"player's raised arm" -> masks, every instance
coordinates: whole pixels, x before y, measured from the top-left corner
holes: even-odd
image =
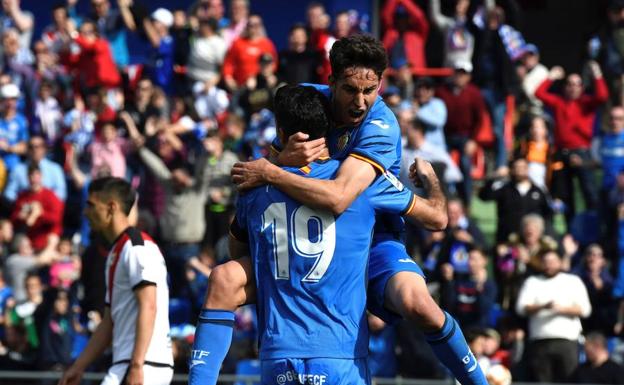
[[[308,206],[326,209],[337,215],[345,211],[361,192],[365,190],[376,177],[376,171],[369,163],[353,157],[348,157],[341,166],[335,180],[323,180],[307,178],[290,173],[272,164],[263,158],[255,161],[235,164],[232,170],[232,177],[238,188],[244,190],[264,184],[271,184]]]
[[[445,230],[448,220],[446,202],[446,198],[443,192],[438,179],[430,163],[417,157],[410,168],[410,178],[416,186],[424,188],[428,195],[427,199],[415,196],[415,200],[411,208],[404,214],[411,219],[420,223],[429,230],[436,231]]]

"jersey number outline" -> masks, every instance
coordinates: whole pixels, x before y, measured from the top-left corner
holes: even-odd
[[[319,282],[326,272],[333,258],[336,244],[335,217],[327,212],[317,211],[301,205],[290,214],[290,228],[287,222],[286,202],[274,202],[265,209],[262,218],[262,231],[268,230],[272,241],[273,255],[275,266],[275,279],[286,280],[290,279],[288,243],[290,239],[293,249],[297,255],[307,258],[316,258],[314,264],[308,273],[302,278],[302,282],[314,283]],[[310,220],[316,228],[317,240],[310,241]]]

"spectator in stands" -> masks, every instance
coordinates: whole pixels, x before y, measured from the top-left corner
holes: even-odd
[[[606,76],[607,84],[610,88],[611,99],[615,105],[624,105],[624,48],[621,36],[624,26],[624,1],[616,0],[610,0],[607,15],[608,23],[600,35],[592,38],[589,43],[590,47],[595,46],[590,53],[591,57],[599,59]]]
[[[133,139],[138,149],[138,154],[147,168],[159,181],[164,186],[165,200],[164,213],[159,217],[163,252],[171,278],[171,297],[183,297],[188,296],[188,283],[186,279],[186,266],[190,258],[199,256],[200,247],[206,228],[205,212],[204,208],[208,199],[209,179],[203,175],[209,158],[205,155],[196,162],[192,175],[188,172],[183,162],[178,162],[169,168],[165,164],[156,154],[143,145],[144,139],[135,133]]]
[[[455,13],[453,18],[443,15],[441,11],[441,0],[431,0],[429,6],[429,17],[436,27],[441,30],[444,36],[444,66],[453,68],[455,62],[472,62],[472,58],[474,47],[474,37],[468,26],[468,12],[470,5],[470,0],[456,0],[454,9]]]
[[[215,85],[219,83],[221,69],[227,48],[227,44],[221,36],[217,34],[217,24],[215,19],[199,20],[199,28],[191,40],[187,71],[188,75],[192,81],[207,82],[211,85]]]
[[[520,232],[511,234],[506,242],[498,244],[496,248],[496,259],[494,265],[494,271],[499,289],[499,297],[498,302],[504,310],[513,310],[521,287],[526,277],[541,271],[541,255],[548,251],[557,250],[558,246],[556,240],[545,234],[545,221],[539,214],[529,214],[521,218]]]
[[[446,152],[447,148],[444,133],[444,129],[447,119],[447,110],[446,106],[442,100],[434,96],[435,90],[433,78],[423,77],[416,81],[415,86],[415,91],[414,100],[418,108],[416,114],[416,118],[420,120],[424,125],[425,129],[425,137],[428,142],[437,148],[442,152]]]
[[[5,279],[5,275],[4,269],[0,266],[0,335],[4,335],[4,329],[6,321],[7,313],[7,305],[10,301],[14,302],[13,288],[9,285],[7,283]],[[1,345],[1,341],[0,339],[0,347]]]
[[[308,4],[306,11],[306,18],[309,35],[309,45],[311,49],[318,53],[321,58],[321,65],[318,71],[319,82],[323,84],[327,84],[331,70],[329,59],[329,54],[333,45],[336,40],[329,30],[330,22],[330,17],[326,12],[324,5],[321,2],[313,1]]]
[[[540,63],[540,55],[538,47],[533,44],[527,44],[522,48],[523,53],[520,59],[521,64],[517,66],[519,78],[523,94],[526,99],[526,105],[523,111],[531,116],[542,116],[544,112],[543,109],[543,103],[535,96],[535,92],[541,83],[548,78],[548,68]]]
[[[504,24],[505,14],[502,8],[498,7],[486,9],[486,19],[482,28],[472,28],[475,34],[474,67],[473,79],[476,85],[480,88],[489,110],[496,142],[496,151],[495,166],[498,174],[504,175],[507,171],[507,150],[504,137],[507,96],[513,93],[516,82],[515,68],[506,49],[501,30]]]
[[[52,23],[44,28],[41,38],[41,40],[53,53],[58,54],[61,50],[64,43],[66,32],[68,28],[67,23],[72,22],[69,16],[66,4],[58,3],[52,7]]]
[[[25,371],[35,369],[37,356],[34,348],[32,348],[28,342],[26,329],[23,325],[18,324],[7,327],[6,329],[3,341],[3,345],[6,346],[6,350],[0,353],[0,367],[6,370],[20,370]]]
[[[15,301],[19,303],[27,299],[27,289],[25,285],[26,277],[29,272],[37,270],[51,261],[42,255],[41,258],[34,254],[30,240],[25,234],[17,234],[13,241],[13,245],[14,253],[7,258],[4,265],[7,282],[9,286],[13,289],[13,296]]]
[[[609,122],[608,131],[599,138],[599,153],[602,171],[602,185],[600,193],[601,211],[601,217],[605,222],[603,225],[607,232],[607,236],[613,239],[616,235],[617,210],[612,210],[609,204],[609,194],[616,186],[617,177],[620,172],[624,171],[624,107],[620,106],[613,106],[609,112]]]
[[[203,140],[203,146],[207,156],[208,160],[204,168],[202,178],[207,185],[207,191],[208,197],[206,209],[206,227],[204,239],[205,243],[214,248],[221,237],[228,234],[231,215],[233,214],[234,192],[233,186],[230,177],[230,171],[238,159],[236,155],[230,151],[224,148],[223,141],[215,129]]]
[[[29,66],[33,63],[34,58],[29,46],[21,46],[20,44],[19,33],[14,29],[6,29],[2,34],[2,55],[4,72],[8,72],[11,76],[15,84],[22,85],[21,81],[28,76],[30,68]]]
[[[441,293],[440,304],[457,319],[462,328],[467,329],[475,327],[486,327],[489,323],[489,316],[497,297],[497,288],[495,283],[488,275],[487,269],[488,259],[480,249],[474,248],[468,252],[468,275],[456,275],[451,264],[446,264],[441,267]]]
[[[430,142],[427,137],[426,125],[419,118],[414,119],[412,109],[408,109],[400,112],[399,121],[401,128],[406,130],[405,136],[407,140],[405,145],[402,150],[401,161],[401,168],[399,178],[409,189],[416,190],[408,174],[410,166],[416,157],[424,159],[431,163],[435,171],[440,174],[439,178],[444,184],[445,190],[448,190],[448,186],[453,186],[461,181],[463,177],[460,170],[450,157],[449,154]]]
[[[72,81],[65,67],[59,65],[59,55],[51,53],[47,46],[40,40],[33,43],[33,51],[35,56],[35,60],[31,77],[27,79],[27,84],[23,85],[24,90],[33,99],[38,95],[42,82],[48,82],[54,84],[58,87],[54,96],[61,102],[68,104],[68,101],[73,99]]]
[[[168,30],[173,26],[173,15],[168,9],[162,8],[158,8],[152,13],[150,17],[143,20],[143,25],[146,35],[151,46],[149,64],[147,69],[152,82],[163,89],[169,96],[172,92],[173,88],[172,82],[173,78],[174,52],[174,41]]]
[[[97,87],[104,87],[108,89],[114,88],[120,85],[121,78],[117,69],[114,63],[109,44],[105,39],[100,37],[97,31],[95,22],[85,21],[81,25],[77,34],[73,28],[73,24],[69,23],[70,28],[67,33],[74,39],[72,40],[79,48],[79,53],[75,54],[68,44],[64,47],[65,61],[74,71],[78,90],[82,90]]]
[[[456,62],[454,68],[454,74],[447,83],[436,90],[436,95],[445,103],[447,110],[447,119],[445,127],[446,141],[448,148],[459,152],[460,156],[459,166],[464,177],[460,194],[465,204],[469,204],[472,197],[472,179],[470,174],[472,167],[472,158],[477,150],[476,138],[485,113],[487,113],[484,100],[478,88],[470,84],[471,78],[472,66],[471,62]]]
[[[55,88],[54,83],[44,80],[40,85],[38,95],[34,102],[34,118],[32,132],[37,133],[45,137],[48,144],[56,144],[63,134],[62,129],[63,112],[58,101],[55,97]]]
[[[541,116],[534,116],[530,122],[529,130],[527,138],[519,143],[520,149],[519,156],[526,158],[528,165],[528,175],[532,182],[538,187],[546,191],[547,174],[550,161],[550,152],[551,148],[549,140],[549,133],[545,119]]]
[[[129,100],[128,100],[124,109],[130,116],[140,132],[145,134],[145,124],[148,118],[160,115],[160,110],[153,104],[154,87],[153,82],[148,78],[143,78],[138,81],[133,97]]]
[[[32,35],[34,28],[34,18],[31,12],[22,10],[20,6],[20,0],[5,0],[1,3],[3,12],[0,16],[0,34],[4,32],[6,29],[13,28],[19,32],[20,46],[25,47],[30,47]]]
[[[493,200],[497,202],[497,223],[496,242],[503,242],[507,240],[510,234],[519,232],[522,218],[527,214],[534,213],[544,218],[549,226],[552,215],[552,210],[550,206],[550,197],[539,187],[534,184],[529,177],[527,159],[518,157],[511,164],[511,178],[507,181],[499,179],[491,179],[479,191],[479,198],[486,201]]]
[[[425,15],[418,5],[409,0],[387,0],[381,10],[381,18],[384,30],[382,41],[388,53],[390,63],[394,63],[401,59],[405,59],[413,69],[421,69],[427,67],[425,52],[425,45],[429,31],[429,24]]]
[[[19,162],[19,156],[25,154],[27,149],[27,142],[29,134],[28,129],[28,124],[24,116],[17,111],[17,101],[20,96],[20,90],[15,84],[7,84],[0,87],[0,153],[8,171],[11,172]]]
[[[63,217],[64,203],[58,199],[53,191],[44,187],[42,183],[42,175],[40,167],[35,164],[28,165],[29,188],[19,193],[17,197],[11,218],[16,229],[23,229],[31,241],[34,249],[37,253],[46,249],[51,250],[56,248],[59,238],[62,233],[62,221]]]
[[[223,76],[225,84],[230,91],[236,90],[244,86],[249,79],[257,75],[260,70],[259,59],[265,54],[270,54],[273,58],[273,64],[276,69],[277,53],[275,47],[272,42],[266,35],[262,19],[259,15],[250,15],[245,32],[238,39],[233,42],[226,55],[223,66]]]
[[[455,276],[464,278],[470,274],[470,270],[468,260],[468,253],[473,248],[486,249],[486,243],[484,235],[474,221],[467,216],[463,203],[460,199],[453,198],[448,200],[448,225],[444,233],[444,237],[441,241],[437,264],[439,274],[443,265],[448,264],[452,267]]]
[[[308,34],[303,24],[294,24],[289,31],[288,43],[288,47],[279,53],[279,58],[278,77],[280,81],[293,85],[303,83],[316,83],[318,80],[318,72],[322,58],[319,52],[308,47]]]
[[[579,275],[587,289],[591,305],[593,310],[591,315],[582,321],[584,330],[589,331],[599,331],[607,335],[612,334],[615,323],[617,319],[617,303],[613,295],[613,278],[609,271],[604,255],[602,247],[597,244],[591,244],[585,250],[584,255],[583,266],[572,270],[577,270]]]
[[[127,178],[126,169],[126,156],[129,152],[129,143],[123,138],[118,135],[117,128],[113,122],[107,122],[103,124],[100,136],[94,140],[90,147],[91,163],[91,171],[92,177],[95,177],[101,169],[105,168],[110,170],[110,175],[116,177],[123,178]]]
[[[7,325],[24,325],[27,335],[27,341],[30,347],[36,348],[40,345],[37,331],[36,318],[37,312],[44,300],[44,286],[40,277],[36,271],[31,271],[26,274],[24,281],[24,285],[26,289],[26,298],[19,302],[13,302],[10,306],[10,314],[7,320]]]
[[[71,307],[70,295],[69,291],[62,289],[52,289],[47,294],[38,318],[41,319],[39,326],[40,344],[38,352],[39,357],[37,366],[41,370],[61,371],[72,363],[73,342],[75,333],[75,327],[74,314]]]
[[[225,15],[225,7],[222,0],[199,0],[194,4],[192,5],[189,14],[191,14],[195,20],[193,23],[200,20],[204,19],[213,18],[217,20],[218,29],[221,30],[227,27],[230,22]]]
[[[587,360],[577,367],[571,379],[576,383],[607,384],[620,384],[624,375],[624,367],[611,360],[607,346],[607,341],[604,335],[599,332],[590,332],[585,337],[584,349]]]
[[[539,86],[535,93],[536,97],[553,111],[555,124],[554,135],[554,143],[556,148],[555,161],[561,162],[562,168],[553,174],[553,196],[562,200],[566,207],[566,218],[569,226],[576,213],[574,196],[573,179],[578,178],[587,209],[593,210],[597,208],[597,194],[591,160],[590,149],[593,133],[593,124],[598,107],[604,103],[608,97],[607,87],[598,64],[591,61],[590,66],[593,75],[595,95],[584,95],[582,78],[577,74],[571,74],[567,76],[564,89],[564,95],[560,96],[549,92],[550,87],[554,81],[564,78],[565,73],[561,67],[555,67],[550,70],[548,79]]]
[[[529,317],[529,347],[528,364],[530,374],[535,381],[542,382],[564,382],[569,380],[578,364],[578,341],[582,331],[580,317],[586,318],[591,314],[592,308],[583,282],[576,276],[561,271],[562,265],[561,257],[554,251],[549,251],[542,255],[543,275],[528,277],[522,287],[516,305],[516,310],[519,315]]]
[[[41,169],[43,187],[52,190],[58,199],[64,202],[67,196],[67,189],[65,177],[63,170],[58,164],[47,157],[47,145],[45,139],[41,136],[32,136],[28,141],[27,159],[23,162],[18,163],[10,174],[8,183],[4,192],[4,196],[11,201],[15,201],[19,193],[29,188],[28,173],[28,167],[31,165],[36,165]]]
[[[352,24],[351,17],[349,11],[340,11],[335,15],[334,22],[334,27],[333,34],[335,39],[340,39],[348,36],[355,32]]]
[[[119,9],[112,9],[109,0],[91,0],[91,5],[93,9],[92,19],[97,24],[98,34],[109,43],[111,52],[115,63],[119,68],[124,68],[129,64],[130,58],[127,43],[127,30],[131,31],[135,31],[137,27],[130,9],[133,0],[118,0],[117,2]]]
[[[233,42],[245,31],[249,16],[249,0],[231,0],[230,5],[230,16],[229,23],[226,27],[222,29],[222,35],[225,39],[226,47],[230,47]]]

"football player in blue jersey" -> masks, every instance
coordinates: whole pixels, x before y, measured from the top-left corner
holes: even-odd
[[[336,41],[329,56],[333,71],[329,87],[318,87],[331,101],[332,117],[336,126],[330,131],[328,142],[332,156],[343,161],[333,180],[305,178],[286,171],[262,159],[257,161],[238,164],[232,169],[233,178],[242,190],[269,183],[310,207],[327,209],[339,215],[381,174],[389,177],[398,175],[400,156],[400,131],[395,118],[377,94],[387,62],[385,51],[378,41],[366,36],[356,35]],[[375,234],[370,252],[369,283],[368,291],[369,309],[388,322],[392,322],[398,314],[413,322],[423,331],[437,356],[463,385],[486,384],[485,378],[468,347],[457,323],[448,313],[442,311],[429,295],[422,272],[407,254],[402,243],[403,222],[399,216],[381,215],[376,218]],[[205,306],[210,309],[232,309],[245,301],[244,287],[248,281],[249,267],[229,264],[211,275]],[[324,140],[308,141],[306,134],[297,134],[290,137],[277,158],[280,165],[304,164],[319,154],[324,144]],[[419,204],[413,211],[425,227],[434,228],[445,225],[444,207],[429,206],[427,211]],[[431,179],[420,173],[418,163],[410,170],[424,184],[431,184]]]
[[[376,211],[400,213],[410,212],[417,200],[411,191],[395,180],[380,175],[339,217],[325,209],[313,209],[303,205],[271,185],[261,186],[241,195],[237,203],[236,218],[231,227],[231,245],[236,257],[251,256],[256,287],[262,384],[301,384],[314,383],[355,385],[370,383],[366,360],[368,349],[366,306],[367,265]],[[328,115],[323,109],[328,100],[312,87],[287,86],[280,89],[275,96],[275,111],[280,137],[285,140],[298,131],[306,132],[312,139],[325,136],[331,124]],[[283,168],[287,171],[309,178],[332,179],[340,167],[340,161],[330,158],[326,149],[318,159],[301,168]]]

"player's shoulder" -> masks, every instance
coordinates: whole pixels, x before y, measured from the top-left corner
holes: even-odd
[[[380,128],[383,130],[395,127],[399,128],[395,115],[389,107],[388,107],[380,96],[378,96],[370,110],[366,120],[365,119],[364,125]]]
[[[141,231],[135,227],[128,227],[120,237],[120,239],[114,244],[114,248],[118,248],[124,252],[128,253],[138,248],[151,247],[156,245],[153,239],[146,233]]]

